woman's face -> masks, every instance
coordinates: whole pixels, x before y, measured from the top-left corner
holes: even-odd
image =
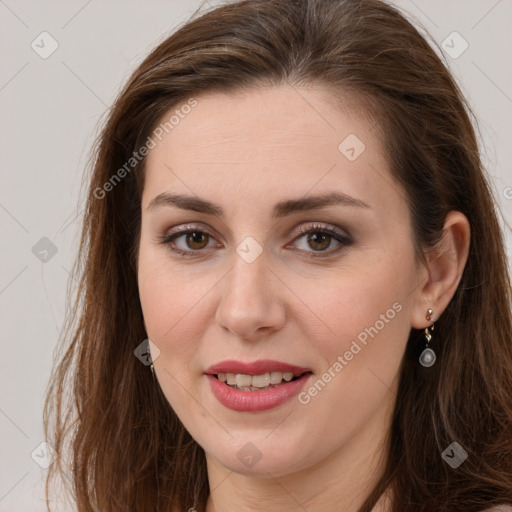
[[[417,295],[426,270],[415,259],[409,213],[404,194],[391,176],[380,140],[363,117],[336,109],[321,90],[283,86],[249,91],[240,95],[207,94],[197,96],[189,108],[176,107],[161,119],[166,122],[178,109],[180,115],[156,138],[147,160],[138,269],[139,290],[147,334],[160,351],[153,366],[165,396],[189,432],[205,450],[209,463],[240,473],[279,476],[309,469],[341,452],[355,460],[374,452],[388,430],[396,395],[399,368],[418,303]]]

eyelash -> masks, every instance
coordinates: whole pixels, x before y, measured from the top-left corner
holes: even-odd
[[[318,224],[313,224],[298,229],[298,235],[294,237],[294,241],[298,240],[304,236],[311,233],[319,233],[328,235],[332,237],[342,245],[336,249],[325,251],[301,251],[306,253],[310,258],[328,257],[351,245],[353,241],[350,237],[335,229]],[[215,238],[207,231],[202,229],[198,226],[188,225],[169,235],[165,235],[159,238],[158,242],[168,248],[172,252],[184,257],[194,257],[200,255],[195,253],[202,253],[204,249],[184,251],[173,246],[173,243],[176,239],[193,232],[201,234],[205,234],[212,238]]]

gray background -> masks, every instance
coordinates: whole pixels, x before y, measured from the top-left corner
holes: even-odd
[[[82,177],[89,150],[103,115],[129,74],[150,50],[190,16],[202,2],[196,0],[178,1],[32,1],[0,0],[0,90],[1,126],[0,149],[1,160],[0,223],[3,256],[0,271],[1,358],[0,381],[0,512],[45,511],[42,482],[46,471],[33,460],[30,453],[43,454],[39,445],[44,441],[41,416],[43,399],[58,335],[65,314],[67,281],[77,247],[80,222],[77,207]],[[512,0],[401,0],[394,3],[423,25],[443,47],[452,70],[474,109],[480,124],[484,157],[507,223],[512,220],[512,186],[510,130],[512,117],[512,71],[510,66],[512,49]],[[44,236],[50,239],[57,249],[56,254],[43,264],[31,250]],[[32,41],[48,50],[50,41],[41,42],[40,33],[46,30],[58,43],[58,49],[45,60],[31,48]],[[462,41],[449,35],[457,31],[470,46],[457,59],[447,53],[460,52]],[[507,231],[508,250],[511,255],[510,235]]]

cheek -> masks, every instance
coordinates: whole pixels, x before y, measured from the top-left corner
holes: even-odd
[[[344,430],[345,434],[333,434],[333,443],[339,442],[339,435],[350,435],[354,430],[367,423],[383,403],[391,403],[410,328],[407,300],[409,275],[406,263],[400,267],[400,274],[392,271],[389,262],[382,260],[380,265],[375,265],[366,273],[359,272],[351,278],[344,274],[343,279],[326,281],[321,294],[316,287],[313,295],[310,289],[311,308],[318,313],[328,327],[320,331],[311,329],[311,324],[306,318],[300,328],[314,346],[314,351],[321,356],[323,367],[319,369],[317,378],[300,398],[302,403],[315,417],[322,418],[325,424],[336,425]],[[316,432],[319,440],[327,434],[320,427]]]
[[[403,353],[410,329],[409,306],[410,294],[414,281],[414,271],[413,260],[403,259],[399,265],[393,255],[386,256],[381,254],[379,259],[368,258],[356,271],[345,270],[340,278],[333,275],[330,279],[323,279],[313,287],[306,283],[298,293],[307,299],[307,303],[321,321],[321,329],[318,329],[318,319],[313,323],[310,318],[304,318],[301,328],[310,340],[315,340],[316,350],[320,353],[327,368],[341,356],[348,362],[345,373],[351,373],[355,378],[361,369],[366,373],[369,365],[375,368],[389,367],[391,373],[398,367]]]
[[[138,280],[141,305],[148,338],[159,348],[160,353],[154,364],[156,376],[163,393],[171,406],[182,418],[190,414],[201,414],[200,410],[191,410],[190,394],[196,395],[194,375],[198,370],[194,365],[194,357],[197,352],[202,335],[201,330],[202,321],[197,317],[201,312],[201,298],[207,291],[201,282],[191,282],[190,277],[179,271],[167,260],[160,255],[141,249]]]
[[[197,319],[200,299],[204,295],[206,284],[202,286],[201,282],[191,282],[187,275],[175,268],[160,252],[166,252],[141,248],[138,278],[140,300],[148,337],[160,348],[162,360],[181,361],[195,349],[193,339],[200,339],[195,334],[194,329],[198,323],[190,320]]]

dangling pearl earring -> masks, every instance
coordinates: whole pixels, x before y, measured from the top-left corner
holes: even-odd
[[[422,352],[419,358],[420,364],[425,367],[431,367],[435,363],[436,359],[436,355],[434,351],[430,347],[429,349],[429,344],[432,338],[432,333],[434,330],[434,322],[432,325],[426,328],[424,334],[424,338],[426,341],[425,349]],[[432,317],[433,311],[429,309],[426,316],[426,320],[430,321]]]

